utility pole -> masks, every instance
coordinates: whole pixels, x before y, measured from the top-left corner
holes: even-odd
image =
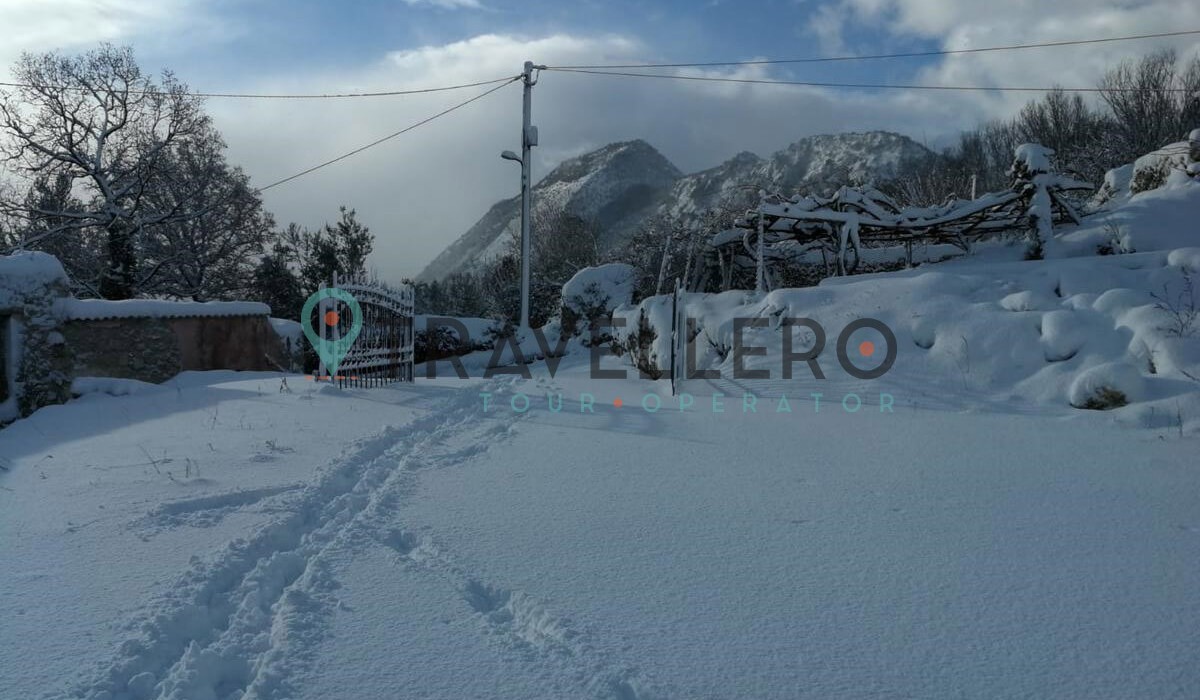
[[[545,69],[544,65],[536,65],[529,61],[525,61],[523,71],[523,98],[522,151],[519,157],[510,151],[506,151],[501,154],[502,158],[518,162],[521,166],[521,297],[520,330],[529,331],[530,293],[531,234],[531,148],[538,145],[538,129],[531,124],[531,109],[532,87],[538,82],[533,76],[533,71]]]
[[[759,202],[757,228],[758,237],[757,246],[756,294],[760,297],[764,295],[766,290],[765,269],[765,237],[764,212],[766,201],[766,192],[763,190],[759,190]]]

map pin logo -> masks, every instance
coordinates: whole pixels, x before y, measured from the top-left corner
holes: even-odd
[[[362,328],[362,315],[360,306],[354,297],[347,291],[337,288],[323,288],[309,297],[303,306],[301,318],[302,330],[324,364],[331,378],[338,376],[338,366],[348,353]],[[320,334],[312,326],[314,309],[320,301],[329,298],[336,299],[345,303],[353,314],[350,328],[340,339],[322,339]],[[316,322],[336,328],[341,318],[336,310],[330,309]]]

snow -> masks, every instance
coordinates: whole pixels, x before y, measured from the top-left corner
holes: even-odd
[[[271,311],[269,306],[263,303],[239,301],[233,302],[205,302],[141,299],[116,301],[93,299],[68,299],[60,303],[61,310],[67,318],[75,320],[91,320],[125,318],[181,318],[204,317],[269,316]]]
[[[1018,146],[1015,151],[1015,161],[1024,165],[1027,174],[1052,173],[1051,158],[1054,154],[1054,150],[1038,144],[1026,143]]]
[[[593,308],[601,308],[610,311],[618,306],[630,303],[636,278],[636,272],[632,266],[620,262],[592,267],[586,267],[578,271],[562,288],[561,296],[563,304],[581,313]]]
[[[1069,399],[1073,406],[1082,407],[1091,399],[1097,399],[1103,390],[1120,392],[1128,402],[1142,400],[1146,392],[1146,382],[1139,370],[1126,362],[1116,362],[1094,366],[1080,373],[1070,386]]]
[[[72,381],[71,394],[77,397],[89,394],[103,394],[111,396],[125,396],[149,392],[164,391],[162,386],[133,379],[102,377],[77,377]]]
[[[0,644],[4,697],[175,700],[388,698],[799,698],[918,697],[1187,698],[1200,688],[1200,469],[1200,336],[1173,334],[1159,298],[1177,298],[1200,265],[1200,186],[1176,179],[1122,201],[1063,237],[1048,260],[1024,261],[1020,245],[981,244],[971,256],[917,269],[828,280],[812,288],[682,295],[685,311],[696,323],[696,369],[719,369],[721,377],[683,379],[675,396],[667,379],[641,380],[626,357],[595,357],[575,339],[564,357],[522,366],[529,375],[481,376],[495,355],[485,350],[460,358],[473,377],[459,380],[440,363],[439,378],[372,389],[342,389],[278,373],[186,372],[162,385],[88,378],[75,380],[76,401],[44,409],[0,431],[0,607],[10,644]],[[895,335],[895,364],[877,380],[858,379],[837,361],[834,348],[849,322],[877,318]],[[647,355],[662,368],[669,359],[670,296],[617,307],[630,340],[642,315],[657,333]],[[787,328],[786,318],[809,318],[826,336],[818,379],[802,361],[781,377],[784,331],[799,352],[818,341],[812,328]],[[870,367],[890,340],[875,329],[846,334],[847,359]],[[766,350],[743,360],[767,378],[735,377],[737,318],[765,319],[765,326],[742,330],[742,344]],[[1107,221],[1121,227],[1138,252],[1098,256]],[[626,377],[593,378],[592,361]],[[540,354],[529,335],[517,340],[528,358]]]
[[[296,348],[300,347],[304,336],[301,324],[297,321],[272,317],[268,319],[272,328],[279,337],[290,342],[292,348]]]
[[[30,251],[23,251],[0,257],[0,309],[16,302],[28,295],[37,292],[49,285],[56,283],[66,286],[68,279],[58,259],[44,252]]]
[[[377,390],[319,390],[295,376],[288,394],[275,374],[186,373],[158,393],[97,396],[41,411],[0,434],[6,468],[0,479],[0,597],[15,644],[0,645],[0,666],[13,697],[330,698],[414,696],[456,698],[840,697],[864,692],[911,697],[1168,697],[1200,683],[1195,657],[1200,549],[1194,440],[1163,429],[1115,429],[1099,413],[1072,411],[1069,421],[1002,409],[976,415],[911,408],[898,390],[895,412],[841,410],[842,383],[791,382],[792,413],[775,413],[776,391],[764,383],[756,413],[744,412],[741,381],[690,382],[695,408],[681,411],[659,382],[590,380],[586,355],[573,355],[552,378],[539,366],[533,379],[441,380]],[[562,413],[546,410],[546,392],[563,394]],[[521,414],[510,408],[520,392],[535,406]],[[594,394],[593,413],[581,410],[581,393]],[[717,389],[724,413],[708,410]],[[819,410],[808,395],[825,391]]]

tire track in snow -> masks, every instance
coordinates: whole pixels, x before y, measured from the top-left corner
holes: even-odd
[[[381,537],[381,542],[395,550],[404,566],[418,566],[434,572],[456,589],[466,605],[479,617],[480,631],[504,650],[516,654],[529,661],[555,670],[559,676],[572,679],[581,691],[577,697],[589,696],[601,700],[661,700],[673,695],[643,674],[636,666],[624,663],[591,642],[587,633],[576,628],[570,620],[553,612],[534,596],[519,590],[512,590],[486,582],[465,570],[428,535],[418,535],[402,528],[392,528]]]
[[[486,582],[460,566],[453,556],[441,549],[429,534],[416,534],[396,524],[395,509],[388,509],[378,521],[374,539],[395,551],[403,566],[416,566],[432,571],[457,591],[467,606],[479,617],[480,631],[506,651],[519,654],[525,659],[557,671],[559,676],[572,679],[580,690],[579,697],[588,696],[603,700],[652,700],[666,698],[671,695],[642,674],[635,666],[624,664],[593,644],[586,633],[575,628],[569,619],[553,613],[534,596],[522,591],[509,589]],[[548,392],[560,391],[553,380],[538,378],[536,388]],[[454,452],[454,459],[446,460],[449,464],[461,463],[468,455]],[[468,450],[479,442],[468,444]]]
[[[460,442],[466,433],[469,449],[486,450],[485,439],[506,434],[517,416],[505,421],[478,421],[478,391],[465,388],[423,417],[353,443],[352,453],[332,464],[291,503],[288,513],[229,545],[212,563],[193,558],[191,567],[165,596],[147,609],[136,637],[123,642],[115,660],[98,668],[92,679],[74,688],[73,696],[95,700],[210,700],[275,698],[293,695],[290,681],[314,652],[337,602],[332,593],[338,585],[330,570],[328,555],[369,538],[367,524],[377,520],[399,500],[399,492],[410,486],[413,471],[438,460],[436,447],[449,439]],[[504,394],[511,382],[494,382],[489,391]]]

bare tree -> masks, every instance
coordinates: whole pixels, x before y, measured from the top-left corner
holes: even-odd
[[[156,208],[148,195],[173,175],[172,152],[184,144],[213,134],[200,103],[170,72],[164,72],[158,85],[140,70],[130,49],[104,45],[80,56],[68,57],[52,53],[22,55],[11,72],[19,86],[0,95],[0,128],[6,137],[0,145],[0,152],[12,169],[32,179],[65,177],[84,206],[80,209],[48,208],[13,198],[0,203],[6,211],[32,222],[47,217],[57,221],[21,241],[27,247],[66,231],[103,232],[107,261],[97,291],[108,298],[127,298],[135,294],[138,280],[136,246],[143,233],[154,226],[195,217],[194,197],[205,183],[194,183],[194,193],[179,192],[168,209]]]
[[[1101,93],[1114,118],[1113,134],[1119,151],[1119,162],[1127,162],[1167,144],[1184,138],[1200,118],[1200,101],[1195,97],[1200,90],[1200,57],[1193,58],[1181,71],[1175,50],[1164,50],[1147,55],[1137,62],[1127,61],[1107,73],[1100,85]]]
[[[201,301],[244,298],[253,291],[255,268],[274,227],[273,218],[263,210],[260,195],[250,187],[248,178],[239,168],[228,165],[223,154],[224,145],[219,135],[213,133],[203,138],[183,143],[173,151],[167,166],[169,175],[146,196],[156,211],[170,211],[186,207],[195,212],[195,216],[171,218],[148,230],[141,244],[138,287],[143,293],[162,294]]]

